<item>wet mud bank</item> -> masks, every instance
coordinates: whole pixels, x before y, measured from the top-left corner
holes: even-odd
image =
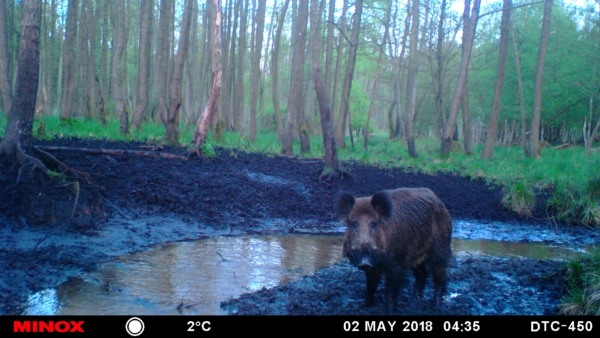
[[[546,220],[546,193],[538,195],[533,219],[525,219],[501,208],[502,188],[450,174],[426,175],[351,163],[344,164],[355,179],[341,182],[318,182],[315,178],[321,167],[321,161],[246,153],[227,149],[217,149],[217,157],[209,159],[191,158],[187,161],[131,155],[92,155],[72,150],[52,151],[53,155],[70,167],[88,174],[103,200],[104,220],[84,216],[87,209],[72,201],[68,209],[77,204],[74,214],[82,220],[77,226],[53,223],[51,219],[26,217],[29,210],[19,210],[18,206],[27,204],[15,199],[17,168],[0,160],[0,272],[0,314],[21,314],[30,295],[96,269],[104,262],[114,260],[116,256],[143,250],[160,243],[212,237],[249,234],[302,233],[339,233],[344,230],[335,215],[335,198],[341,190],[358,196],[369,195],[381,190],[399,187],[426,187],[432,189],[445,204],[455,222],[454,238],[534,242],[573,246],[596,245],[600,242],[597,230],[557,225]],[[446,302],[441,308],[433,308],[430,303],[432,286],[428,280],[423,301],[412,299],[412,275],[407,278],[406,288],[398,299],[398,314],[555,314],[562,290],[559,278],[552,277],[562,262],[556,261],[461,256],[452,258]],[[222,309],[232,314],[384,314],[384,296],[380,286],[374,307],[364,308],[364,274],[342,261],[299,280],[224,301]],[[49,141],[35,141],[39,145],[87,148],[145,150],[157,146],[136,142],[110,142],[98,140],[56,139]],[[33,192],[69,188],[60,186],[74,182],[77,178],[69,176],[62,182],[43,179],[35,171],[20,182]],[[182,155],[187,150],[165,146],[161,151]]]

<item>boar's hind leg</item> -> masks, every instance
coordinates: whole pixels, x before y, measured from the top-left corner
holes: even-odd
[[[441,264],[434,267],[433,272],[433,278],[435,294],[434,295],[434,301],[436,306],[441,306],[443,299],[443,295],[445,294],[447,281],[447,264]]]
[[[374,295],[381,278],[381,273],[372,271],[368,272],[366,272],[367,286],[367,290],[366,294],[365,303],[368,307],[374,304]]]
[[[415,282],[414,295],[415,297],[420,299],[422,296],[427,276],[427,272],[426,268],[424,264],[422,264],[413,269],[414,277],[415,275]]]

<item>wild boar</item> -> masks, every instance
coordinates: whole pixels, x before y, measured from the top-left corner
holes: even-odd
[[[382,275],[386,278],[386,293],[389,311],[394,311],[397,295],[403,283],[406,269],[412,269],[416,280],[413,294],[421,299],[428,272],[433,276],[435,304],[439,306],[442,302],[447,282],[447,268],[452,255],[451,246],[452,223],[451,217],[443,203],[429,188],[400,188],[393,190],[383,190],[370,197],[354,198],[351,194],[345,193],[339,195],[338,206],[338,213],[346,225],[345,240],[342,254],[355,266],[365,272],[367,283],[365,303],[368,307],[374,303],[374,295]]]

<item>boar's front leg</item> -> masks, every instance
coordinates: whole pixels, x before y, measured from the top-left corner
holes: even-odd
[[[367,281],[367,290],[366,294],[365,303],[366,306],[370,306],[374,304],[374,295],[380,281],[381,277],[381,273],[377,271],[371,271],[365,271],[365,273]]]
[[[415,277],[415,281],[414,296],[419,299],[423,298],[422,297],[425,284],[427,276],[427,270],[424,264],[422,264],[413,269],[413,272]]]

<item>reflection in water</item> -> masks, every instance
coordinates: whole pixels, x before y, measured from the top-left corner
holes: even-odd
[[[147,251],[127,256],[103,265],[99,271],[65,283],[55,289],[47,289],[31,296],[24,314],[109,315],[192,314],[197,315],[226,314],[220,310],[220,302],[229,298],[294,280],[341,260],[343,236],[291,235],[267,236],[221,237],[188,242],[173,243],[157,247]],[[539,259],[570,259],[582,253],[566,248],[534,243],[453,240],[454,256],[471,255],[485,255],[505,257],[525,257]]]

